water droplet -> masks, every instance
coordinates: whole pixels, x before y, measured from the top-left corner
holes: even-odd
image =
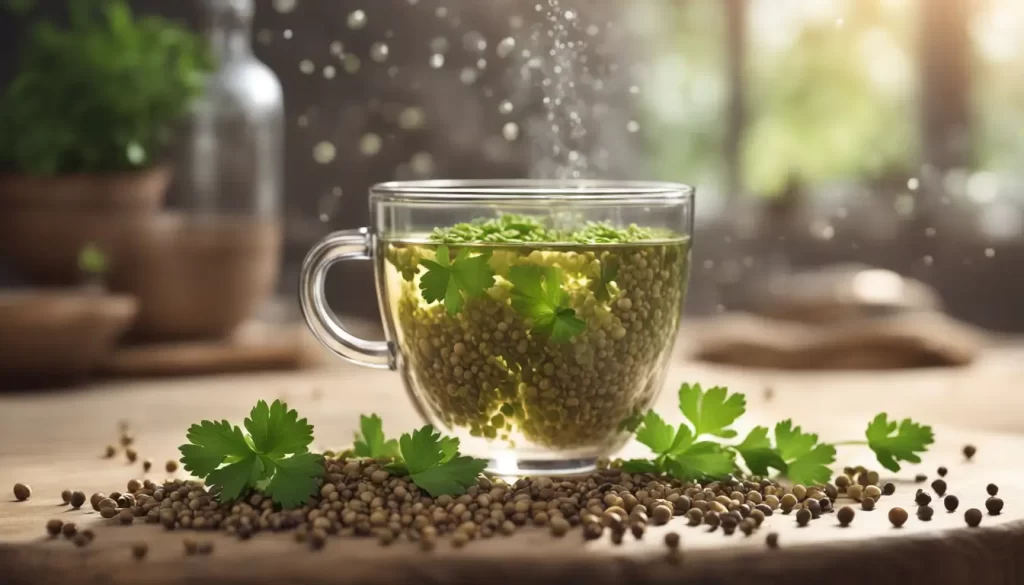
[[[414,154],[410,161],[411,170],[417,175],[422,176],[429,176],[433,174],[435,169],[435,165],[434,160],[431,154],[427,152],[419,152]]]
[[[133,141],[134,142],[129,143],[126,149],[126,158],[134,165],[140,165],[146,160],[147,156],[146,150],[138,143]]]
[[[514,108],[513,104],[508,99],[501,101],[498,108],[500,113],[506,115],[510,114]]]
[[[293,11],[297,5],[297,0],[274,0],[272,4],[274,9],[275,10],[280,13],[287,13]]]
[[[361,59],[356,55],[348,52],[343,59],[343,66],[346,72],[350,74],[354,74],[358,72],[361,67]]]
[[[925,229],[925,233],[926,237],[931,238],[935,237],[937,232],[935,228],[933,227],[929,227]]]
[[[927,255],[922,258],[925,265],[930,266],[934,265],[934,259],[931,255]]]
[[[435,69],[439,69],[443,67],[445,62],[445,58],[443,54],[436,53],[430,56],[429,63],[430,67]]]
[[[447,7],[441,6],[435,10],[435,16],[438,18],[443,18],[447,17],[448,13],[448,11]]]
[[[309,120],[307,116],[303,114],[304,115],[299,115],[297,119],[297,125],[300,127],[307,127],[309,123]]]
[[[447,38],[438,36],[432,39],[430,43],[430,48],[433,53],[438,53],[442,54],[446,53],[449,49],[449,42]]]
[[[915,198],[909,194],[900,194],[894,201],[894,208],[898,215],[905,216],[913,215],[916,205]]]
[[[592,24],[587,27],[586,32],[591,37],[598,35],[600,31],[599,26]]]
[[[569,21],[575,20],[576,16],[576,13],[572,10],[566,10],[564,13],[564,18]]]
[[[514,141],[518,139],[519,135],[519,126],[514,122],[508,122],[503,126],[502,133],[505,139],[509,141]]]
[[[355,10],[348,15],[347,20],[347,25],[350,30],[361,30],[367,25],[367,18],[365,12],[361,10]]]
[[[634,120],[632,120],[627,123],[627,131],[631,133],[635,133],[640,130],[640,126],[638,122]]]
[[[822,219],[811,221],[810,228],[811,235],[822,240],[830,240],[834,238],[835,234],[835,229],[832,224]]]
[[[499,42],[496,48],[496,54],[501,58],[505,58],[514,51],[516,44],[515,38],[510,37],[506,37]]]
[[[488,44],[486,38],[480,33],[476,31],[470,31],[463,36],[463,46],[466,51],[475,52],[482,52],[486,50]]]
[[[509,25],[513,30],[522,28],[524,26],[525,22],[522,16],[518,15],[514,15],[509,17]]]
[[[342,55],[344,51],[344,46],[342,42],[338,41],[334,41],[330,43],[329,47],[331,54],[338,56]]]
[[[315,71],[315,66],[312,61],[307,59],[300,61],[299,66],[300,71],[305,74],[311,74]]]
[[[918,178],[914,177],[907,180],[907,188],[912,191],[916,191],[919,187],[920,183]]]
[[[336,148],[333,143],[326,141],[320,141],[313,147],[313,157],[316,162],[322,164],[329,164],[335,159],[336,153]]]
[[[487,63],[486,59],[479,59],[476,64],[478,69],[482,70],[486,69],[487,65]]]
[[[424,126],[426,117],[423,108],[413,106],[403,109],[398,118],[398,124],[401,129],[406,130],[416,130],[420,129]]]
[[[477,70],[473,68],[467,67],[461,71],[460,75],[460,79],[463,84],[467,85],[471,85],[475,83],[477,79],[478,75]]]
[[[331,65],[326,65],[323,69],[322,73],[325,79],[332,79],[335,77],[336,73],[335,67]]]
[[[638,86],[634,85],[630,86],[629,90],[630,94],[636,95],[640,93],[640,89]]]
[[[370,55],[373,60],[379,63],[383,63],[388,59],[389,53],[389,49],[388,45],[382,42],[377,42],[372,45],[370,51]]]
[[[991,258],[995,256],[995,250],[992,248],[986,248],[984,252],[986,257]]]
[[[715,264],[713,260],[708,259],[703,261],[703,266],[705,270],[709,270],[713,269]]]
[[[283,38],[286,39],[291,39],[293,36],[293,31],[290,29],[285,29],[282,33]]]
[[[374,133],[367,133],[361,138],[359,148],[362,153],[367,156],[372,156],[378,154],[382,148],[383,142],[380,136]]]

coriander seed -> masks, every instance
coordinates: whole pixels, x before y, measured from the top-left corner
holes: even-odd
[[[877,486],[880,480],[879,472],[875,471],[867,471],[867,486]]]
[[[70,501],[71,506],[75,509],[80,509],[82,505],[86,502],[86,494],[81,491],[74,491],[71,496]]]
[[[46,524],[46,530],[48,534],[52,537],[56,537],[60,535],[64,522],[59,519],[50,519]]]
[[[97,493],[93,494],[90,498],[90,502],[94,510],[98,511],[100,510],[99,506],[99,502],[107,497],[102,493]]]
[[[599,538],[602,536],[604,527],[599,523],[587,523],[583,529],[583,535],[586,540],[594,540]]]
[[[926,474],[917,474],[915,477],[914,481],[917,483],[924,483],[928,479]]]
[[[936,493],[940,498],[945,494],[947,487],[946,483],[943,479],[938,479],[931,483],[932,488]]]
[[[842,492],[846,491],[850,484],[850,478],[846,475],[840,475],[835,478],[835,485],[838,491]]]
[[[971,508],[966,511],[964,517],[966,522],[969,527],[975,527],[979,526],[982,520],[982,513],[979,509],[975,508]]]
[[[153,463],[151,459],[145,459],[143,462],[143,469],[144,473],[147,473],[151,470]]]
[[[14,496],[17,501],[24,501],[30,498],[32,493],[30,486],[24,483],[14,483],[13,492]]]
[[[670,549],[678,549],[680,544],[680,535],[675,532],[667,532],[664,538],[664,542],[666,546]]]
[[[196,552],[200,555],[206,556],[212,554],[214,547],[214,543],[208,540],[206,541],[202,541],[198,543],[197,550]]]
[[[121,435],[120,440],[120,444],[124,447],[128,447],[134,443],[134,436],[126,432]]]
[[[62,500],[65,504],[69,504],[71,500],[72,492],[71,490],[64,489],[61,494]]]
[[[870,485],[864,488],[863,495],[864,497],[868,497],[876,500],[880,498],[882,494],[882,490],[878,486],[874,485]]]
[[[802,508],[796,512],[796,518],[797,522],[800,527],[805,527],[811,519],[812,513],[806,508]]]
[[[928,505],[923,505],[918,507],[917,514],[918,518],[923,521],[929,521],[933,518],[934,511],[932,507]]]
[[[130,479],[127,484],[127,489],[129,493],[133,494],[139,491],[143,487],[142,482],[137,479]]]
[[[849,525],[853,520],[855,515],[855,511],[849,506],[843,506],[838,512],[836,516],[841,526],[845,527]]]
[[[977,451],[976,447],[972,445],[968,444],[963,447],[962,452],[965,458],[969,461],[973,458]]]
[[[850,486],[847,491],[847,495],[852,499],[859,502],[862,500],[864,493],[864,487],[858,484]]]
[[[451,539],[451,543],[453,547],[458,548],[462,548],[468,543],[469,539],[469,535],[464,531],[458,530],[453,535]],[[598,525],[590,525],[593,526],[600,526]]]
[[[946,467],[942,466],[941,466],[937,468],[937,473],[940,477],[944,477],[947,475],[948,471]]]
[[[739,528],[742,533],[746,536],[750,536],[756,527],[756,522],[748,517],[739,523]]]
[[[888,518],[895,528],[903,527],[909,516],[906,510],[899,507],[891,508],[888,514]]]
[[[994,496],[988,498],[985,503],[986,508],[990,515],[998,515],[1001,513],[1004,504],[1002,499]]]
[[[691,508],[686,514],[687,519],[690,526],[696,526],[700,525],[704,518],[704,513],[698,508]]]
[[[73,537],[71,539],[74,545],[79,548],[82,548],[90,544],[93,541],[83,533],[80,534],[77,534]]]
[[[327,535],[325,531],[321,529],[314,529],[309,533],[308,538],[310,548],[314,550],[320,550],[326,545]]]
[[[129,525],[133,523],[134,519],[134,515],[130,509],[125,508],[120,511],[118,515],[119,522],[124,525]]]
[[[562,537],[569,531],[570,527],[569,522],[563,517],[558,516],[550,520],[550,530],[552,535],[556,537]]]
[[[115,507],[107,507],[105,508],[101,508],[100,513],[101,517],[105,519],[111,519],[119,515],[119,510]]]
[[[766,545],[771,549],[777,549],[779,546],[779,535],[775,532],[770,532],[766,537]]]
[[[178,462],[175,460],[168,460],[165,465],[165,469],[167,473],[175,473],[178,469]]]
[[[93,530],[91,529],[84,529],[86,530],[82,530],[80,534],[84,536],[91,542],[96,539],[95,538],[95,534]]]
[[[631,524],[630,528],[633,535],[636,540],[640,540],[643,538],[646,528],[646,524],[639,522],[635,522]]]
[[[995,483],[989,483],[986,488],[986,490],[989,496],[995,496],[998,494],[999,488]]]
[[[141,542],[137,542],[132,545],[131,550],[133,558],[140,561],[144,559],[147,555],[149,548],[147,543]]]
[[[882,489],[882,494],[886,496],[890,496],[895,493],[896,487],[893,482],[887,482]]]
[[[873,511],[875,507],[876,501],[874,498],[866,497],[861,500],[861,506],[864,511]]]
[[[795,484],[792,489],[792,494],[798,501],[802,501],[806,498],[807,492],[807,488],[800,484]]]
[[[721,522],[721,518],[720,514],[714,511],[709,511],[703,518],[703,522],[713,529],[717,528]]]
[[[783,496],[780,501],[780,506],[784,512],[784,513],[788,513],[796,506],[798,502],[797,498],[794,494],[790,493]]]
[[[930,495],[922,490],[919,489],[915,496],[915,503],[920,506],[922,506],[930,504],[932,499]]]
[[[822,509],[820,504],[818,500],[809,499],[804,502],[805,508],[811,513],[812,519],[818,519],[822,513]]]
[[[76,535],[78,531],[76,523],[68,522],[63,524],[61,531],[66,538],[70,539]]]
[[[673,517],[673,511],[668,506],[662,505],[658,505],[654,507],[652,514],[652,518],[655,525],[664,525]]]
[[[125,453],[127,460],[131,463],[135,463],[137,459],[138,455],[134,449],[130,448],[126,448]]]
[[[113,445],[107,445],[104,454],[104,458],[109,459],[115,457],[117,452],[117,448]]]
[[[952,512],[956,510],[959,504],[959,500],[956,496],[951,494],[946,496],[943,500],[944,507],[950,512]]]

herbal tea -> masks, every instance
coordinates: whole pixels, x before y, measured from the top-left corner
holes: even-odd
[[[688,275],[689,241],[676,233],[633,226],[621,229],[595,223],[576,230],[552,230],[530,217],[506,215],[498,219],[438,229],[425,238],[384,238],[379,244],[384,265],[379,271],[386,315],[402,357],[399,367],[413,390],[429,406],[433,416],[453,431],[492,441],[490,445],[517,449],[570,450],[582,456],[608,453],[626,441],[625,428],[646,410],[661,387],[664,369],[675,338]]]

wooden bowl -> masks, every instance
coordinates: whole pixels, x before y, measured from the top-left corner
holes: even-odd
[[[13,389],[62,385],[83,379],[109,357],[118,339],[128,330],[138,311],[138,301],[129,295],[113,295],[95,292],[27,290],[0,292],[0,388]]]
[[[141,171],[107,174],[74,174],[49,177],[9,174],[0,175],[0,209],[7,211],[25,209],[46,209],[58,211],[80,211],[155,212],[162,206],[172,175],[171,167],[161,164]]]

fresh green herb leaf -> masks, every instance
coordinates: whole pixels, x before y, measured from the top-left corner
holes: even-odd
[[[601,268],[599,277],[591,282],[590,286],[597,300],[605,302],[611,299],[611,291],[608,287],[618,275],[618,266],[617,261],[614,256],[609,255],[601,260]]]
[[[879,461],[885,468],[895,472],[900,470],[899,462],[904,461],[919,464],[921,460],[917,453],[926,451],[928,446],[934,442],[934,436],[930,426],[921,425],[908,418],[902,421],[897,425],[896,421],[889,422],[887,414],[883,413],[876,416],[867,427],[866,434],[868,441],[868,445],[875,453]]]
[[[458,455],[458,440],[453,438],[444,438],[429,424],[409,434],[403,434],[399,441],[405,469],[414,483],[435,497],[441,495],[461,495],[469,487],[475,484],[479,475],[487,465],[485,460]]]
[[[784,473],[787,471],[787,465],[777,449],[773,448],[768,437],[769,429],[762,426],[754,427],[741,444],[735,447],[736,451],[740,454],[750,472],[756,475],[765,476],[769,474],[769,467]]]
[[[656,462],[644,459],[634,459],[623,462],[622,469],[624,472],[633,474],[640,473],[648,473],[655,474],[665,472],[662,468],[658,466]]]
[[[638,441],[647,446],[655,453],[659,455],[681,453],[691,444],[694,438],[691,430],[685,425],[679,425],[676,429],[668,424],[657,414],[652,409],[644,418],[642,424],[636,431],[636,437]]]
[[[242,429],[225,421],[203,421],[190,427],[187,434],[188,444],[179,447],[185,469],[197,477],[204,478],[210,486],[220,486],[220,499],[225,502],[237,499],[247,488],[258,487],[267,491],[273,500],[285,507],[294,507],[302,504],[316,490],[316,479],[325,473],[321,457],[308,453],[308,446],[312,441],[313,426],[279,400],[269,405],[260,400],[243,423],[249,435],[243,434]]]
[[[394,439],[386,440],[382,429],[382,420],[378,415],[374,414],[360,417],[360,423],[361,433],[355,433],[354,451],[356,456],[368,458],[377,458],[396,457],[400,455],[398,441]]]
[[[733,472],[736,468],[734,454],[719,444],[705,441],[693,444],[682,453],[669,456],[665,459],[665,464],[669,473],[680,480],[699,480],[707,478],[719,478]]]
[[[509,280],[514,286],[512,292],[512,305],[517,312],[533,321],[532,330],[548,336],[557,343],[567,342],[586,329],[586,322],[576,316],[575,310],[568,307],[568,294],[561,288],[562,272],[558,267],[514,266],[510,268]]]
[[[836,451],[833,445],[818,442],[818,435],[813,433],[804,433],[800,426],[794,426],[791,420],[787,419],[777,424],[775,428],[776,444],[780,455],[787,465],[786,474],[793,481],[797,483],[811,484],[827,482],[831,476],[829,466],[835,462]]]
[[[691,385],[683,382],[679,391],[679,400],[680,408],[684,415],[692,424],[694,428],[694,435],[698,437],[707,434],[723,438],[732,438],[737,435],[736,431],[729,428],[745,411],[745,398],[743,394],[735,393],[728,395],[728,390],[724,387],[714,387],[704,392],[700,384]]]
[[[489,252],[471,257],[468,248],[461,248],[454,261],[450,260],[450,252],[448,246],[440,245],[435,252],[435,260],[423,260],[419,262],[427,268],[420,281],[420,288],[424,299],[429,302],[442,301],[448,314],[453,315],[461,311],[466,299],[482,297],[487,289],[495,285],[494,272],[488,264],[491,255]]]

